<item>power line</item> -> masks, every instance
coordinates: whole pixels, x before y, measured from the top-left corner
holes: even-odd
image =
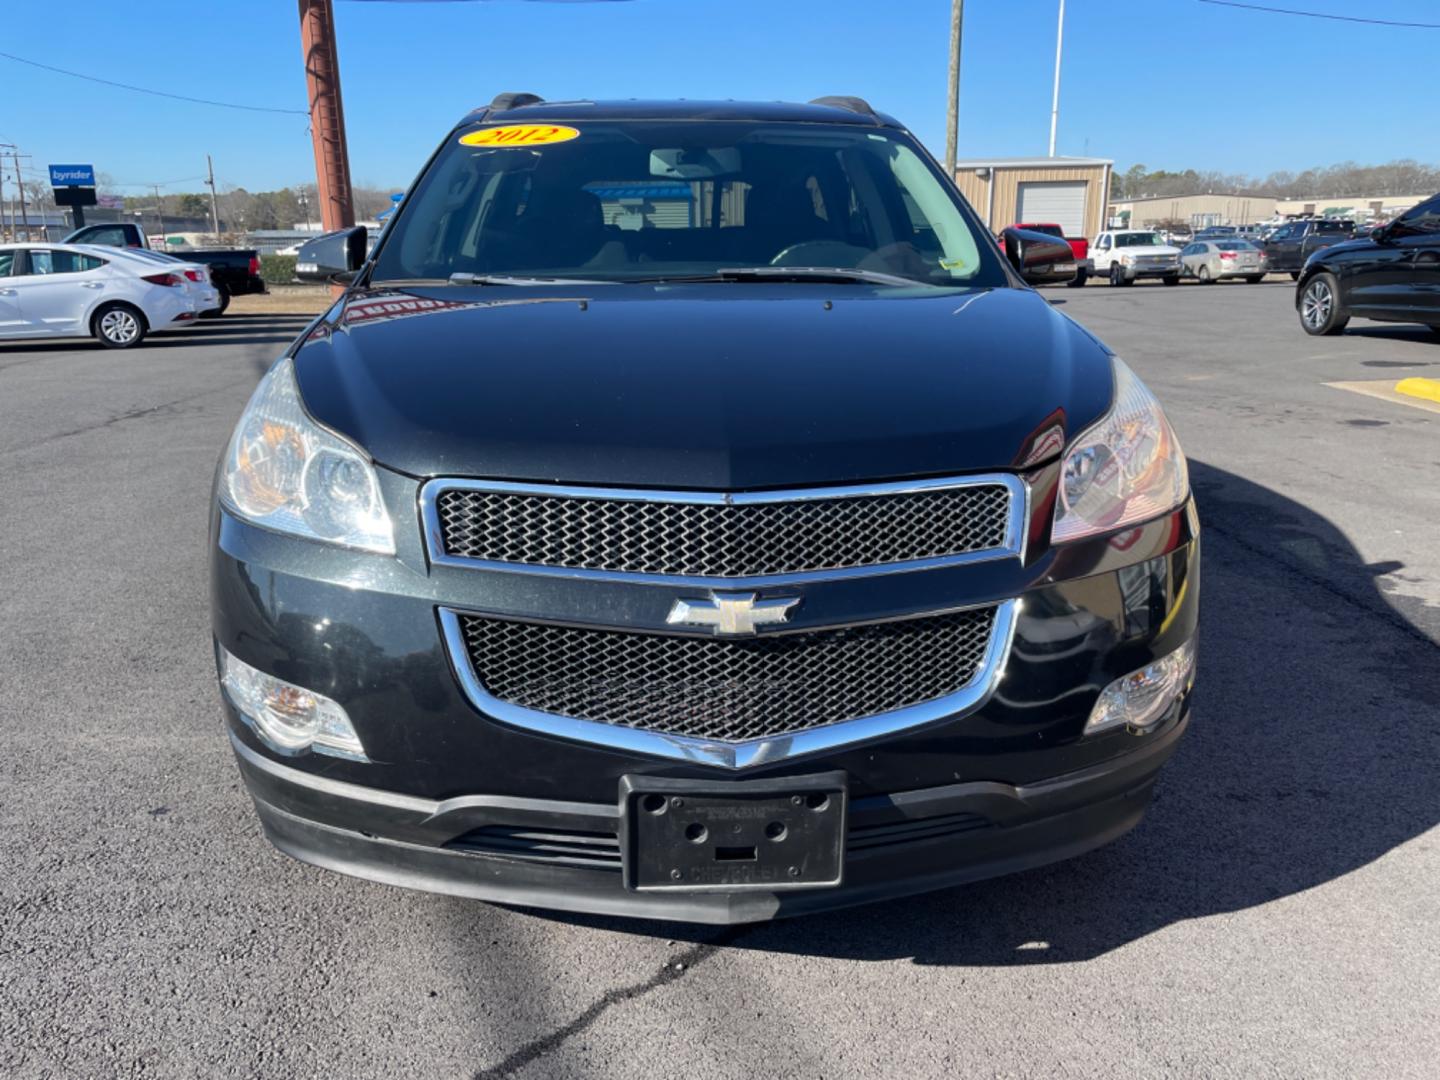
[[[118,82],[45,64],[0,51],[0,58],[6,59],[40,69],[87,81],[149,95],[210,106],[257,112],[308,116],[308,112],[303,110],[251,105],[196,98]]]
[[[140,187],[145,188],[173,186],[177,184],[206,181],[206,177],[202,175],[158,182],[153,181],[141,182],[131,182],[109,181],[108,187]]]
[[[1440,23],[1430,23],[1395,21],[1273,7],[1241,2],[1237,0],[1197,0],[1201,3],[1262,12],[1364,24],[1406,28],[1440,29]]]

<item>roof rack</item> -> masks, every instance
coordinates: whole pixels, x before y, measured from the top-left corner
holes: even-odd
[[[489,109],[493,111],[503,111],[535,104],[543,103],[544,99],[538,95],[526,92],[503,92],[496,95],[490,104]]]
[[[811,100],[808,104],[837,108],[863,115],[878,117],[876,111],[865,99],[854,96],[823,96]]]

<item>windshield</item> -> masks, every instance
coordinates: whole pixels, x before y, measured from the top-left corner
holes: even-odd
[[[452,135],[402,206],[377,258],[370,281],[448,280],[455,274],[616,282],[705,277],[740,268],[842,269],[857,277],[885,275],[932,285],[1008,285],[998,257],[931,163],[901,133],[844,125],[629,120],[553,125],[476,126]]]
[[[1148,232],[1133,232],[1131,233],[1120,233],[1116,235],[1115,243],[1116,247],[1159,246],[1165,243],[1157,234]]]

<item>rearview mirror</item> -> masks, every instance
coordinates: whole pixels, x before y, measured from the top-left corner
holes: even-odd
[[[741,154],[737,147],[720,147],[711,149],[685,148],[652,150],[650,157],[650,175],[680,181],[714,179],[737,175],[741,170]]]
[[[1048,234],[1007,227],[1002,234],[1003,244],[1007,259],[1027,283],[1034,285],[1066,283],[1076,278],[1078,269],[1074,254],[1069,244]]]
[[[367,229],[363,226],[355,226],[322,235],[300,246],[294,275],[301,281],[326,283],[344,283],[352,279],[355,273],[364,264],[367,244]]]

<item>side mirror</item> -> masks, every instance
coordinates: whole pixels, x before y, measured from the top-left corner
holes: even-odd
[[[1393,222],[1372,229],[1369,234],[1369,238],[1377,243],[1383,244],[1389,242],[1393,237]]]
[[[1026,282],[1033,285],[1065,283],[1075,279],[1078,269],[1074,254],[1069,244],[1048,234],[1010,228],[1006,228],[1002,235],[1006,257]]]
[[[301,245],[297,257],[295,273],[300,281],[327,283],[347,283],[366,260],[367,230],[364,226],[355,226],[322,235]]]

